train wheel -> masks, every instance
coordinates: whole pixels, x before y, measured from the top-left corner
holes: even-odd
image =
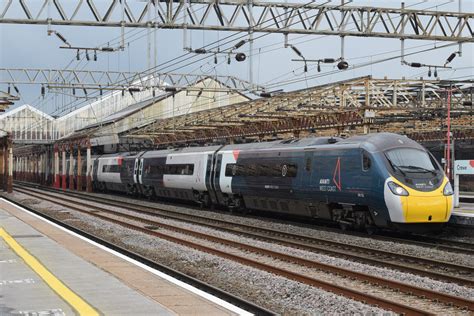
[[[339,222],[339,226],[341,230],[346,231],[348,230],[350,226],[346,223],[342,222]]]
[[[366,225],[365,230],[368,235],[373,235],[377,233],[377,227],[373,226],[367,226]]]

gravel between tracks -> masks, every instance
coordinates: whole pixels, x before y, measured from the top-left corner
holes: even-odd
[[[461,265],[474,267],[474,260],[473,256],[414,245],[374,239],[370,237],[362,237],[328,231],[323,229],[303,227],[296,225],[279,223],[269,219],[259,219],[233,215],[232,214],[215,212],[180,206],[144,201],[121,196],[113,196],[116,201],[123,201],[141,206],[157,207],[166,210],[177,211],[186,214],[194,215],[198,213],[207,217],[242,224],[250,224],[264,228],[269,228],[283,232],[299,234],[311,237],[322,238],[347,244],[366,247],[403,254],[448,262]],[[92,196],[111,198],[111,195],[97,194],[92,194]]]
[[[288,315],[341,314],[372,315],[393,315],[390,312],[368,305],[281,277],[224,259],[156,238],[152,237],[78,213],[65,211],[64,207],[57,206],[45,201],[39,202],[20,193],[14,193],[11,198],[31,206],[50,215],[57,217],[78,228],[85,229],[119,245],[126,246],[154,260],[240,296],[267,308]]]
[[[467,287],[435,280],[425,277],[393,270],[387,268],[377,267],[344,259],[302,250],[257,240],[197,225],[185,223],[179,221],[160,218],[141,214],[141,218],[157,221],[162,223],[196,231],[254,246],[296,256],[315,261],[377,276],[398,281],[425,288],[470,299],[474,299],[474,289]],[[128,211],[118,208],[109,207],[109,209],[114,209],[126,214],[137,215],[134,211]]]
[[[164,228],[158,230],[162,233],[186,240],[228,253],[247,257],[259,262],[282,268],[331,283],[350,287],[365,293],[369,293],[379,297],[385,297],[405,304],[411,306],[416,306],[421,309],[437,314],[448,315],[454,315],[460,313],[459,309],[428,301],[423,301],[416,297],[375,286],[360,281],[333,275],[325,272],[291,263],[286,262],[238,249],[229,246],[216,243],[173,231]],[[294,255],[308,259],[321,261],[310,257],[303,251],[295,251],[300,253],[294,253],[291,248],[284,247],[287,251],[274,247],[274,245],[262,242],[252,243],[253,240],[249,240],[238,236],[234,236],[231,239],[244,244],[252,244],[252,246],[260,247]],[[372,269],[374,267],[367,266],[361,269],[352,269],[348,265],[348,270],[357,270],[374,276]],[[403,283],[411,283],[416,286],[433,280],[425,278],[424,282],[419,280]],[[471,295],[474,291],[473,290],[457,286],[459,296],[465,296],[464,290],[471,290]],[[139,222],[131,220],[125,220],[135,225],[142,226],[143,224]],[[215,230],[209,229],[204,229],[212,235],[216,235]],[[109,217],[124,220],[118,215],[106,215]],[[228,234],[224,233],[218,237],[230,239]],[[338,259],[332,257],[333,261],[325,263],[333,265]],[[455,294],[449,292],[449,283],[447,288],[442,288],[449,294]],[[434,287],[434,290],[439,291],[439,287]],[[439,282],[441,287],[446,284]],[[190,228],[195,225],[186,225]]]
[[[172,225],[201,232],[222,238],[228,239],[288,254],[293,255],[323,263],[373,275],[418,286],[432,290],[454,295],[470,299],[474,299],[474,289],[467,287],[435,280],[425,277],[381,267],[377,267],[344,259],[302,250],[248,238],[214,229],[192,224],[188,224],[180,221],[158,218],[154,216],[140,215],[140,217],[161,222],[165,224]],[[90,202],[91,204],[103,207],[112,210],[118,210],[127,214],[134,215],[138,215],[133,211],[128,211],[125,209],[101,205],[97,203]],[[214,214],[218,216],[230,216],[225,214]],[[465,257],[468,255],[460,255],[459,256]],[[422,247],[415,246],[417,249]]]

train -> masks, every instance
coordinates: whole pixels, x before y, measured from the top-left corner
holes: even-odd
[[[114,191],[149,198],[191,201],[205,207],[223,207],[233,211],[257,211],[286,214],[332,222],[344,229],[364,230],[371,233],[379,229],[385,229],[409,232],[425,232],[441,230],[449,220],[453,209],[453,191],[450,183],[436,159],[421,145],[405,136],[391,133],[375,133],[346,138],[328,137],[319,137],[216,146],[176,148],[136,152],[129,152],[96,156],[92,158],[92,179],[94,189],[98,191]]]

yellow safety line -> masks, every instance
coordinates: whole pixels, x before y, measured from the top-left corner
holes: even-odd
[[[99,313],[80,297],[71,290],[61,281],[57,278],[43,265],[11,236],[6,232],[4,228],[0,228],[0,235],[5,241],[16,253],[20,257],[24,260],[26,264],[44,280],[57,294],[81,315],[99,315]]]

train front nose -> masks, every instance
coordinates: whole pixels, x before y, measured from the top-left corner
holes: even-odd
[[[445,194],[444,190],[449,180],[444,179],[443,184],[438,188],[432,191],[426,192],[413,189],[403,185],[395,179],[391,178],[386,182],[386,186],[384,194],[385,198],[392,222],[399,223],[443,223],[449,221],[453,206],[453,196]]]
[[[452,207],[452,196],[445,196],[441,193],[435,194],[431,194],[438,190],[431,192],[423,192],[415,191],[416,193],[407,197],[407,210],[405,216],[406,223],[418,223],[441,222],[447,222],[450,216]]]

